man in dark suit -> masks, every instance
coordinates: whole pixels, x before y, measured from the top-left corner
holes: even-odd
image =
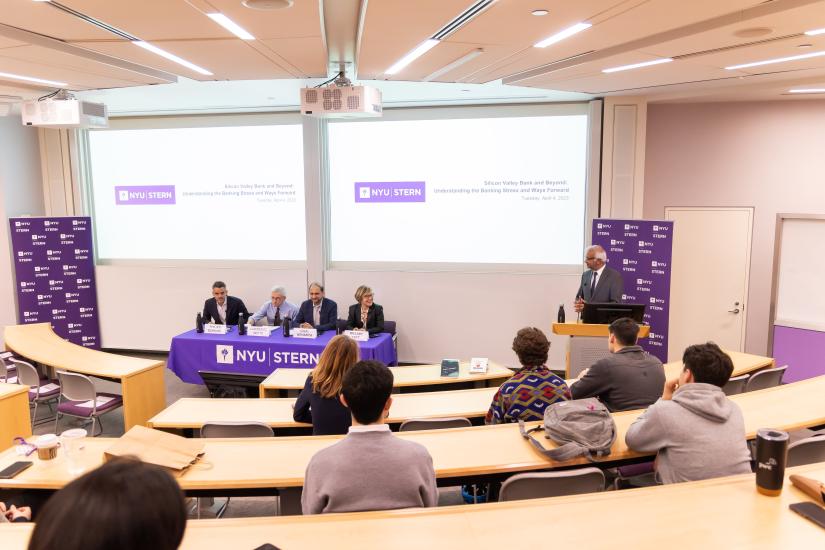
[[[232,296],[228,296],[225,283],[221,281],[215,281],[212,286],[212,290],[213,298],[207,299],[205,302],[202,316],[205,323],[211,322],[217,324],[237,325],[239,320],[239,314],[243,314],[245,319],[248,319],[249,313],[241,299]]]
[[[293,325],[302,328],[314,328],[320,331],[331,330],[336,328],[338,314],[337,313],[337,304],[333,301],[324,297],[324,288],[320,283],[314,282],[309,286],[309,293],[310,299],[303,302],[300,307],[297,315],[293,321]]]
[[[575,300],[575,311],[581,312],[585,302],[592,303],[618,303],[622,302],[623,286],[622,276],[618,271],[606,266],[607,256],[605,251],[600,245],[593,245],[586,250],[585,261],[588,268],[582,275],[581,282]]]

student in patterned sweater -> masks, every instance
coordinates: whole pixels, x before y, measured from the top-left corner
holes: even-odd
[[[558,401],[571,399],[570,391],[564,380],[553,374],[546,366],[550,344],[543,332],[536,327],[520,329],[513,341],[513,349],[519,358],[522,368],[509,379],[501,385],[494,397],[485,419],[485,424],[496,424],[508,422],[543,420],[545,410],[549,405]]]

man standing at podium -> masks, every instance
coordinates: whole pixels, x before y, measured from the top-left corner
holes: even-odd
[[[618,271],[606,266],[607,256],[605,251],[600,245],[593,245],[586,250],[585,257],[585,262],[588,268],[582,275],[581,282],[575,300],[575,311],[581,312],[585,303],[618,303],[622,301],[623,287],[622,275]]]

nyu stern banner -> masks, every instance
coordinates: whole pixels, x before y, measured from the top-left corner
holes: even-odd
[[[50,322],[58,335],[77,345],[100,349],[100,336],[92,243],[91,219],[87,217],[65,217],[43,218],[9,218],[15,268],[18,303],[18,320],[20,324]]]
[[[644,348],[663,362],[667,362],[668,350],[668,335],[673,225],[672,221],[593,219],[592,242],[603,247],[607,252],[608,266],[622,273],[624,285],[623,302],[646,305],[644,320],[651,328],[649,337],[641,342]]]

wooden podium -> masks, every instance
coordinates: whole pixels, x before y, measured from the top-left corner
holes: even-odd
[[[607,339],[609,332],[607,324],[559,323],[554,323],[551,330],[554,334],[570,336],[566,357],[566,373],[565,378],[569,380],[578,376],[580,372],[602,358],[609,354]],[[648,337],[650,329],[650,325],[640,325],[639,338]]]

